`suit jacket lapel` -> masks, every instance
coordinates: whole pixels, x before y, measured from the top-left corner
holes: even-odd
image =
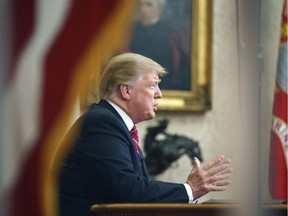
[[[98,105],[103,107],[111,111],[116,117],[120,119],[123,124],[123,127],[128,128],[127,127],[125,123],[122,118],[119,114],[113,107],[113,106],[109,104],[106,100],[99,100],[101,101],[97,104],[92,105],[91,108],[93,108],[93,106],[97,106]],[[142,171],[143,175],[148,178],[148,174],[144,159],[142,152],[141,153],[141,162],[140,167],[138,162],[137,166],[139,166]],[[134,146],[132,138],[131,137],[131,142],[130,142],[134,153],[138,158],[138,155]],[[130,138],[130,133],[127,128],[128,134],[129,132],[129,136]]]

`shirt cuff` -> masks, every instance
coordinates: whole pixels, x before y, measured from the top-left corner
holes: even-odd
[[[189,198],[189,203],[194,203],[195,205],[198,201],[199,200],[194,200],[191,187],[190,186],[188,183],[184,183],[184,186],[186,190],[187,194]]]

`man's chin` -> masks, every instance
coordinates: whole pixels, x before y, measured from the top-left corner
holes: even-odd
[[[146,117],[147,115],[147,119],[145,120],[150,120],[155,118],[156,116],[156,112],[154,111],[150,111],[152,112],[147,113]]]
[[[151,114],[151,119],[154,119],[156,116],[156,111],[153,111]]]

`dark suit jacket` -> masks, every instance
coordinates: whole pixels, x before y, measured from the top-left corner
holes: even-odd
[[[93,104],[87,112],[77,120],[72,129],[78,126],[79,129],[75,138],[71,144],[71,149],[68,155],[64,159],[61,165],[61,169],[59,181],[59,197],[61,216],[80,216],[91,215],[90,206],[97,203],[136,203],[159,202],[167,203],[172,202],[188,202],[188,196],[183,184],[169,183],[157,181],[150,181],[147,176],[146,167],[142,156],[140,160],[132,140],[130,133],[121,117],[113,107],[106,101],[102,100],[99,104]]]

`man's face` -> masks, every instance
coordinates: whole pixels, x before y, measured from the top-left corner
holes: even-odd
[[[151,119],[155,118],[157,109],[158,99],[162,97],[162,95],[161,90],[160,90],[158,85],[160,81],[160,80],[157,73],[155,72],[149,72],[142,76],[135,86],[131,88],[130,108],[129,106],[130,113],[130,117],[131,115],[134,122],[135,123],[137,123],[142,121]]]
[[[162,10],[159,2],[157,1],[159,0],[139,0],[139,9],[140,21],[141,21],[143,25],[151,25],[151,24],[154,20],[159,18],[161,14],[161,10]]]

